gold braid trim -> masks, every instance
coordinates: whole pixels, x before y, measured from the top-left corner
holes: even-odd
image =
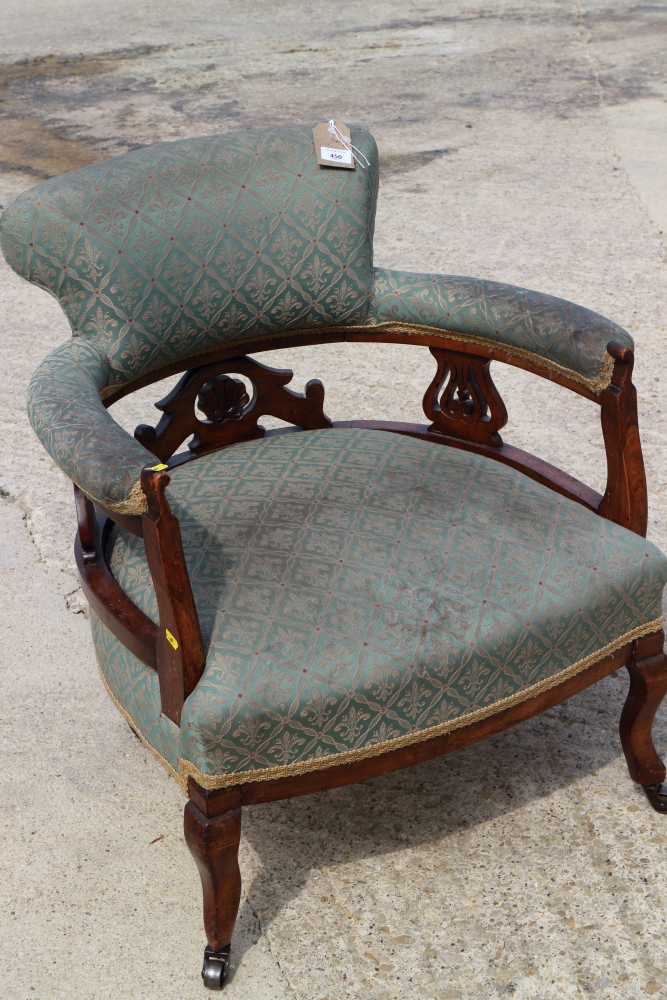
[[[607,388],[611,382],[615,360],[606,350],[600,365],[600,373],[594,380],[582,375],[543,356],[522,348],[503,343],[480,335],[464,333],[443,328],[407,323],[389,323],[377,324],[374,328],[399,333],[427,333],[433,336],[481,345],[488,348],[501,350],[510,357],[516,356],[585,386],[597,394]],[[368,327],[354,329],[370,329]]]
[[[599,375],[592,379],[528,350],[503,343],[484,336],[459,332],[440,327],[402,322],[386,322],[378,324],[368,324],[344,326],[338,325],[316,328],[281,331],[261,338],[262,342],[290,336],[308,336],[332,334],[342,335],[347,331],[362,332],[417,333],[425,333],[437,337],[482,345],[491,349],[499,349],[510,356],[514,355],[585,386],[597,395],[610,385],[615,360],[606,351],[601,362]],[[220,350],[246,346],[251,342],[249,337],[226,344],[216,344],[182,360],[192,361],[197,358]],[[104,400],[132,382],[166,366],[162,364],[149,369],[128,382],[104,387],[100,390],[100,398]]]
[[[664,626],[662,617],[635,628],[601,649],[577,662],[564,670],[489,706],[442,724],[397,738],[357,749],[292,764],[251,771],[230,773],[217,776],[203,773],[189,760],[180,760],[178,780],[183,790],[187,794],[187,779],[191,775],[202,788],[213,790],[250,782],[262,781],[299,775],[361,760],[417,743],[426,741],[472,724],[520,703],[560,684],[633,640],[659,630]]]

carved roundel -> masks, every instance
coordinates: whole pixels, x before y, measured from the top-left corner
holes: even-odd
[[[231,377],[223,374],[204,385],[198,395],[197,402],[198,409],[202,411],[211,422],[220,423],[229,419],[237,419],[241,417],[244,409],[250,400],[244,384],[240,379]]]

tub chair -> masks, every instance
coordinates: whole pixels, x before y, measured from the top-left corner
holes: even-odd
[[[74,334],[40,365],[29,386],[29,418],[46,451],[73,482],[79,524],[76,555],[102,679],[117,709],[186,793],[185,836],[202,878],[206,937],[203,979],[209,989],[223,988],[241,889],[238,854],[243,806],[329,789],[414,765],[500,732],[562,701],[625,665],[631,680],[619,732],[631,776],[658,811],[666,812],[665,769],[652,743],[652,719],[667,688],[661,609],[667,560],[646,538],[647,499],[632,378],[633,341],[619,325],[567,301],[490,280],[373,268],[372,247],[378,176],[377,147],[367,130],[350,127],[360,158],[354,170],[317,165],[311,125],[181,140],[141,149],[49,180],[23,193],[1,218],[3,252],[16,272],[58,298]],[[254,356],[273,349],[342,342],[422,345],[433,355],[433,377],[424,394],[425,425],[349,420],[332,424],[323,409],[324,387],[315,379],[300,393],[288,388],[292,372],[266,366]],[[501,439],[507,411],[489,373],[491,360],[527,370],[598,404],[609,472],[604,495]],[[181,372],[177,386],[156,404],[160,419],[127,435],[107,409],[124,395]],[[291,425],[267,433],[258,421],[267,414]]]

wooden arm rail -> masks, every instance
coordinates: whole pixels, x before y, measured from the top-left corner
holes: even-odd
[[[195,688],[205,668],[206,659],[197,612],[185,563],[178,520],[171,511],[164,492],[171,479],[165,471],[148,468],[142,473],[142,485],[148,501],[148,510],[141,520],[147,559],[156,593],[159,613],[159,625],[155,624],[125,593],[111,574],[106,559],[109,536],[115,521],[101,513],[96,513],[93,503],[78,487],[74,487],[79,529],[75,543],[75,555],[82,588],[91,607],[106,626],[137,658],[158,672],[163,713],[178,725],[184,701]]]
[[[645,537],[648,505],[645,475],[638,430],[636,392],[632,382],[633,350],[610,341],[607,351],[615,361],[611,384],[599,394],[536,361],[519,357],[499,347],[448,338],[446,330],[439,337],[429,332],[342,330],[337,334],[288,334],[269,340],[248,341],[244,346],[248,354],[315,344],[350,342],[390,343],[429,347],[437,361],[437,372],[424,397],[424,411],[432,422],[430,430],[467,443],[463,447],[485,444],[500,450],[502,441],[498,432],[506,421],[506,410],[483,359],[494,360],[525,370],[562,386],[599,405],[608,472],[605,494],[594,509],[601,515]],[[261,413],[269,413],[308,428],[332,426],[322,410],[323,390],[316,380],[307,384],[305,396],[283,389],[288,371],[267,368],[247,356],[235,357],[233,347],[177,361],[109,392],[104,401],[106,407],[129,393],[186,369],[192,362],[200,362],[158,406],[166,414],[156,429],[142,424],[134,432],[138,440],[165,463],[190,433],[198,436],[191,444],[193,455],[264,434],[257,421]],[[192,406],[199,390],[219,375],[235,371],[262,385],[249,406],[223,420],[210,422],[213,427],[201,435],[201,428],[209,426],[195,417]],[[591,492],[581,483],[584,506],[591,506]],[[136,523],[122,525],[139,534]],[[122,517],[107,511],[119,524]]]

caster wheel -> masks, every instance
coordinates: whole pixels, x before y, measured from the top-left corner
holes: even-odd
[[[223,990],[229,971],[229,965],[230,945],[217,952],[213,951],[209,944],[206,946],[202,971],[202,977],[205,987],[212,990]]]
[[[667,813],[667,786],[663,784],[656,784],[654,785],[644,785],[643,789],[650,803],[655,810],[662,813]]]

